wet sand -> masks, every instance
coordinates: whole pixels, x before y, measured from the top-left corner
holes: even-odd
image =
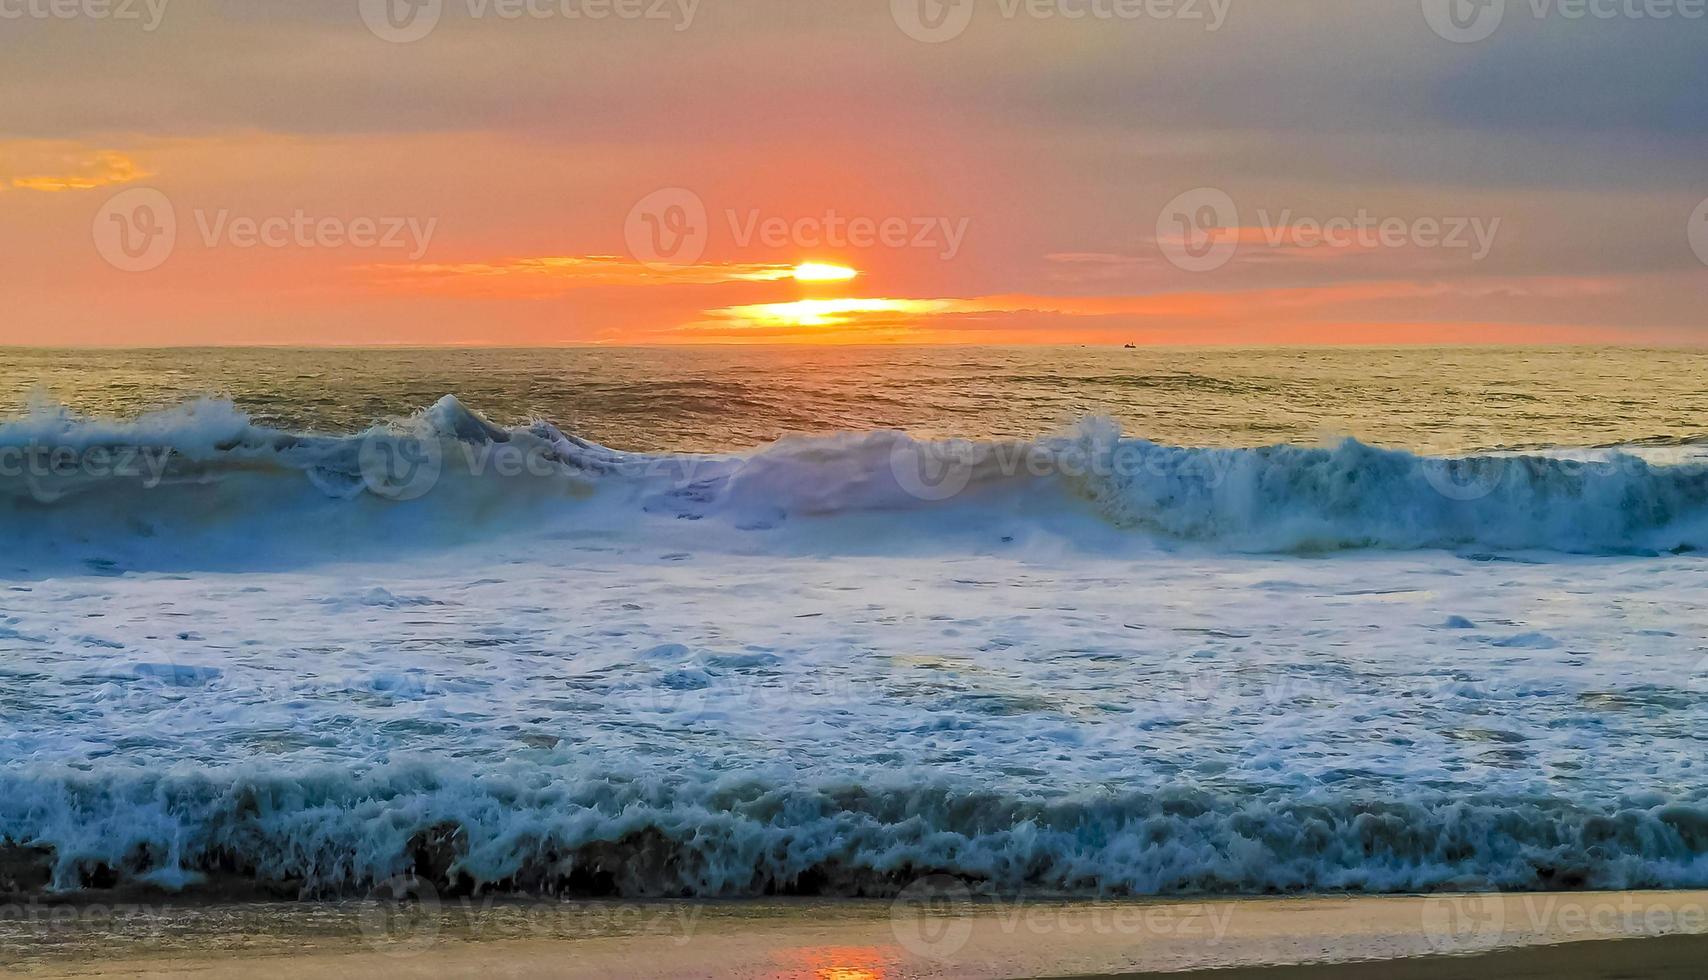
[[[1140,980],[1147,977],[1168,977],[1174,980],[1366,980],[1376,974],[1383,980],[1531,980],[1665,980],[1699,978],[1708,973],[1708,938],[1696,935],[1644,939],[1576,942],[1553,946],[1528,947],[1474,956],[1424,958],[1383,962],[1377,967],[1370,963],[1222,969],[1181,973],[1144,973],[1120,975],[1116,980]]]
[[[1708,958],[1708,892],[1664,892],[1368,898],[1323,898],[1101,903],[935,903],[840,901],[621,903],[505,903],[446,899],[433,906],[295,903],[166,907],[108,905],[10,906],[0,918],[0,977],[241,977],[245,980],[344,980],[349,976],[442,977],[723,977],[831,980],[903,980],[909,978],[1136,977],[1164,974],[1243,978],[1368,977],[1378,961],[1383,980],[1489,977],[1699,977]]]

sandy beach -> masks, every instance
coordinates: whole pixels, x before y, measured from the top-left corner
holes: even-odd
[[[9,907],[0,938],[8,977],[243,977],[252,980],[382,975],[402,977],[719,977],[846,980],[1141,976],[1201,972],[1224,977],[1366,977],[1374,960],[1390,978],[1483,977],[1663,977],[1697,975],[1708,946],[1708,893],[1666,892],[1102,903],[985,903],[968,908],[907,902],[613,903],[506,903],[447,900],[432,906],[270,904],[168,908],[133,906]]]

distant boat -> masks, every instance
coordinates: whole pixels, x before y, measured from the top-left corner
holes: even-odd
[[[1130,350],[1134,350],[1138,349],[1136,344],[1129,343],[1125,345],[1125,349]]]

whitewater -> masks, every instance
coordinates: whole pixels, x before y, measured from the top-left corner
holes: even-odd
[[[1698,768],[1708,707],[1708,617],[1698,553],[1708,541],[1708,467],[1692,441],[1429,456],[1356,442],[1199,449],[1150,441],[1097,417],[1030,439],[921,439],[891,429],[787,437],[756,449],[705,454],[616,451],[548,421],[499,426],[450,396],[413,415],[351,434],[260,425],[228,401],[203,398],[121,421],[45,403],[0,426],[0,686],[7,737],[0,745],[0,884],[11,891],[233,887],[304,897],[356,894],[411,871],[452,890],[639,896],[878,895],[940,872],[992,891],[1097,895],[1708,886],[1708,789]]]

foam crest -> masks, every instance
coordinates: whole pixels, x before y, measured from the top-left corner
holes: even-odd
[[[1044,797],[1016,788],[973,788],[900,773],[816,784],[756,772],[703,780],[516,768],[480,778],[420,764],[398,764],[360,775],[333,769],[292,771],[180,769],[169,773],[0,773],[0,837],[33,856],[53,890],[112,881],[192,886],[216,875],[312,896],[356,893],[399,873],[423,873],[446,887],[593,895],[731,897],[770,894],[887,895],[923,874],[949,873],[998,891],[1114,895],[1334,891],[1401,892],[1467,885],[1503,889],[1701,887],[1708,883],[1708,801],[1623,798],[1594,809],[1552,798],[1455,798],[1423,794],[1409,799],[1287,798],[1271,793],[1233,797],[1190,788],[1155,794]]]
[[[934,538],[960,548],[980,526],[1035,529],[1087,547],[1205,547],[1229,551],[1286,553],[1366,548],[1524,550],[1603,554],[1687,552],[1708,546],[1708,465],[1689,457],[1652,462],[1635,449],[1436,458],[1346,441],[1334,447],[1187,448],[1124,437],[1110,420],[1088,419],[1064,434],[1034,440],[928,442],[885,431],[790,437],[744,454],[662,456],[616,451],[565,433],[547,421],[512,427],[497,426],[448,396],[422,412],[350,436],[292,433],[257,425],[229,403],[204,399],[128,421],[77,418],[62,408],[38,405],[25,417],[0,426],[0,520],[49,549],[74,540],[123,564],[129,539],[249,538],[251,562],[280,549],[308,556],[326,537],[275,534],[281,524],[311,524],[339,542],[434,546],[541,528],[625,527],[656,518],[719,521],[742,530],[787,530],[807,537],[842,517],[881,515],[915,551]]]

